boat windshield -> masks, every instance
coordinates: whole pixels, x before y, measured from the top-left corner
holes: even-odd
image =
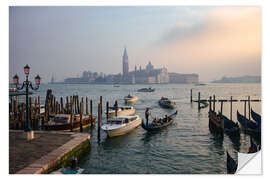
[[[129,106],[125,106],[120,108],[123,110],[127,109],[126,110],[132,109],[133,108]]]

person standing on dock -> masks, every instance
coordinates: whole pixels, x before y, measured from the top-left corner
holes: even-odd
[[[150,110],[149,108],[146,108],[145,115],[146,121],[146,125],[148,125],[148,121],[150,113],[149,109]]]

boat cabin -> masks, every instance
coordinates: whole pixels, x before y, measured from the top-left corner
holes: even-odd
[[[110,119],[109,118],[108,123],[113,124],[123,124],[128,123],[132,121],[137,119],[137,116],[119,116],[112,119]]]

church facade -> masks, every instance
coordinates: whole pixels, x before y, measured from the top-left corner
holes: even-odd
[[[156,70],[150,61],[149,62],[143,70],[141,67],[141,65],[139,69],[138,70],[136,65],[134,71],[129,72],[129,68],[127,51],[125,47],[122,61],[123,68],[122,79],[122,83],[136,84],[150,84],[159,83],[157,84],[165,83],[169,83],[169,75],[167,70],[168,69],[164,67]]]

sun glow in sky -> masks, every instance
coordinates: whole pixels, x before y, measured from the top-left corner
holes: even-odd
[[[121,72],[121,60],[124,46],[126,46],[129,58],[130,69],[133,70],[135,65],[144,67],[150,60],[155,67],[167,67],[170,72],[187,73],[199,73],[201,81],[210,81],[224,76],[261,75],[261,7],[186,7],[182,6],[150,7],[137,7],[10,7],[9,13],[10,17],[10,68],[10,79],[16,72],[22,77],[23,67],[27,62],[31,67],[33,74],[39,73],[46,82],[50,80],[52,75],[60,82],[66,77],[79,76],[85,70],[104,72],[105,74]]]

